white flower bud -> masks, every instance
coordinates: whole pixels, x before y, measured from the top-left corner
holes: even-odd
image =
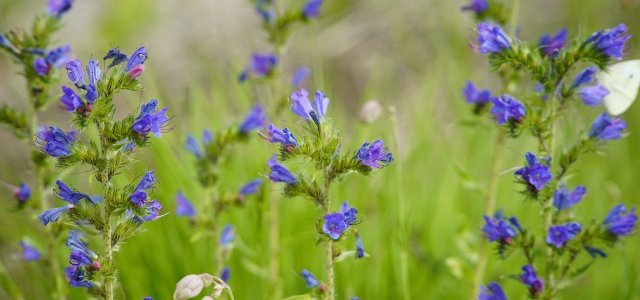
[[[196,296],[201,292],[203,288],[208,287],[213,281],[213,276],[209,274],[204,273],[199,275],[191,274],[184,277],[176,284],[176,288],[173,297],[174,300],[184,300],[189,299]]]

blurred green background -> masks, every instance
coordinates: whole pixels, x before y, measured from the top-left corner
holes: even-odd
[[[298,30],[291,39],[287,55],[282,60],[286,75],[298,65],[309,65],[313,70],[308,87],[324,90],[331,99],[330,113],[346,138],[343,147],[354,148],[366,141],[382,138],[395,150],[396,162],[367,178],[352,175],[335,187],[334,204],[347,200],[360,209],[364,221],[359,226],[369,258],[362,260],[346,260],[337,264],[338,299],[401,299],[409,295],[414,299],[466,299],[472,292],[472,272],[482,224],[484,197],[478,186],[486,182],[496,129],[487,120],[475,120],[459,91],[467,78],[498,91],[500,85],[495,75],[488,75],[486,57],[470,52],[469,41],[473,33],[473,17],[458,10],[464,1],[355,0],[347,1],[326,1],[320,20]],[[146,225],[147,230],[129,241],[117,256],[122,285],[120,294],[131,300],[153,295],[157,299],[170,299],[177,280],[190,273],[214,272],[215,241],[205,239],[189,242],[194,230],[187,220],[173,215],[175,194],[180,189],[196,204],[203,198],[190,155],[182,149],[186,135],[207,128],[215,130],[239,122],[252,103],[260,100],[248,86],[239,84],[236,79],[252,51],[270,51],[249,1],[225,0],[88,0],[78,1],[64,18],[65,28],[56,37],[57,44],[71,43],[78,58],[101,57],[113,45],[129,52],[144,43],[150,54],[143,80],[145,91],[118,99],[119,109],[126,111],[153,97],[170,106],[175,130],[156,140],[139,155],[141,161],[127,173],[134,178],[149,168],[156,170],[160,182],[153,195],[163,202],[168,216]],[[638,186],[640,178],[640,104],[635,104],[625,115],[631,136],[608,144],[606,154],[589,156],[576,166],[570,185],[585,184],[590,193],[576,211],[581,220],[602,219],[614,204],[640,205]],[[522,2],[519,17],[518,38],[535,42],[541,34],[568,27],[573,37],[585,38],[591,32],[623,22],[629,25],[632,37],[627,58],[640,58],[640,1],[547,0]],[[280,261],[285,295],[305,294],[304,282],[296,274],[304,267],[324,279],[323,248],[316,245],[315,221],[320,211],[304,199],[281,199]],[[261,275],[268,264],[266,221],[260,218],[260,204],[254,202],[223,217],[236,227],[239,244],[231,259],[231,284],[237,299],[268,299],[269,282]],[[609,250],[610,256],[597,262],[585,277],[559,295],[563,299],[640,299],[640,238],[632,235],[622,246]],[[52,280],[39,264],[20,261],[19,239],[29,236],[42,250],[44,242],[37,234],[35,217],[9,209],[15,204],[10,191],[3,190],[0,201],[0,258],[27,299],[47,299]],[[509,170],[522,164],[523,152],[536,149],[534,141],[527,136],[508,143],[501,165],[498,206],[522,219],[522,224],[540,232],[541,225],[535,204],[524,202]],[[266,161],[275,148],[257,139],[236,148],[233,157],[225,162],[222,188],[233,189],[260,174],[267,174]],[[10,183],[30,182],[28,146],[18,142],[7,130],[0,130],[0,180]],[[26,27],[46,7],[46,0],[0,0],[0,28]],[[516,254],[505,261],[490,259],[486,282],[499,279],[512,300],[526,293],[525,285],[499,275],[518,274],[525,259]],[[4,55],[0,60],[0,102],[20,106],[25,99],[24,84],[10,60]],[[578,131],[588,125],[603,108],[576,107],[565,113],[562,142],[573,141]],[[396,109],[399,133],[395,144],[392,119],[387,116],[367,126],[358,120],[360,106],[371,98]],[[71,125],[65,112],[55,110],[41,118],[67,129]],[[274,123],[300,126],[288,112]],[[401,259],[408,258],[409,278],[402,282]],[[68,182],[86,185],[82,169]],[[68,254],[61,243],[60,260],[64,262]],[[82,291],[72,290],[72,298],[83,299]],[[406,232],[398,228],[402,217],[407,223]],[[478,126],[462,126],[472,120]],[[0,290],[0,299],[9,297]]]

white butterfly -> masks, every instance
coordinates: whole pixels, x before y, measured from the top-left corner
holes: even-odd
[[[633,103],[636,99],[638,94],[638,90],[640,86],[640,60],[631,60],[615,64],[610,67],[607,72],[599,72],[597,76],[598,82],[609,90],[609,94],[604,99],[604,103],[606,108],[609,113],[616,116],[625,112]]]

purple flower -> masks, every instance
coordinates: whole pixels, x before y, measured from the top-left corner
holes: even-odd
[[[135,190],[147,190],[153,187],[155,180],[154,171],[149,171],[145,173],[140,181],[136,187]]]
[[[612,118],[605,112],[598,116],[593,122],[589,132],[589,137],[597,139],[601,141],[611,140],[615,140],[621,138],[623,132],[626,128],[626,124],[621,118],[617,117]]]
[[[612,29],[597,32],[585,41],[585,44],[593,43],[594,47],[602,54],[618,60],[622,60],[625,48],[625,43],[629,40],[631,36],[628,32],[627,26],[624,24],[620,24]]]
[[[268,165],[271,170],[269,177],[273,182],[280,182],[288,184],[296,184],[297,180],[296,176],[290,172],[287,168],[278,162],[274,154],[271,159],[268,161]]]
[[[22,256],[23,260],[28,261],[35,261],[40,259],[41,255],[39,251],[33,246],[24,241],[20,241],[20,245],[22,248]]]
[[[84,199],[92,202],[91,198],[86,194],[75,191],[68,186],[63,182],[61,180],[57,180],[56,183],[58,187],[53,193],[60,199],[76,206],[80,200]]]
[[[491,93],[489,89],[479,90],[478,88],[477,90],[472,81],[467,81],[467,82],[463,89],[463,92],[466,102],[472,104],[483,104],[487,103],[491,101]]]
[[[81,238],[81,233],[76,230],[71,230],[67,239],[65,243],[67,247],[71,250],[70,258],[69,259],[69,263],[74,266],[83,266],[90,265],[93,261],[93,260],[99,258],[93,251],[89,249],[87,245]]]
[[[160,211],[162,209],[162,205],[159,201],[155,200],[153,200],[145,203],[146,215],[142,217],[143,222],[144,221],[152,221],[157,219]]]
[[[198,143],[197,139],[193,136],[194,135],[189,134],[186,140],[185,147],[187,151],[195,155],[196,157],[201,158],[204,156],[203,150],[202,149]]]
[[[597,70],[594,66],[590,66],[579,73],[574,80],[572,87],[572,88],[576,88],[582,85],[585,85],[590,83],[593,81],[595,73],[597,72]]]
[[[328,235],[332,240],[338,240],[344,232],[348,227],[344,213],[332,213],[324,216],[324,223],[322,228],[324,233]]]
[[[472,11],[479,14],[484,12],[488,9],[489,5],[487,0],[472,0],[468,5],[462,6],[461,10],[467,10]]]
[[[505,49],[511,49],[511,40],[509,36],[498,26],[487,22],[484,22],[477,25],[476,30],[478,34],[477,39],[477,44],[473,46],[474,50],[480,53],[496,53],[500,52]]]
[[[47,10],[48,14],[54,17],[60,17],[68,11],[70,10],[74,1],[72,0],[49,0]]]
[[[635,212],[635,208],[632,208],[626,215],[622,214],[627,210],[624,204],[619,204],[612,209],[608,214],[603,222],[603,224],[608,231],[612,234],[616,236],[625,236],[631,234],[635,228],[638,218]]]
[[[345,223],[349,226],[353,225],[357,220],[357,209],[354,207],[350,207],[348,203],[349,202],[344,201],[341,207],[340,213],[344,215],[345,219]]]
[[[313,103],[310,102],[308,93],[306,89],[303,88],[298,91],[295,91],[291,94],[290,99],[293,103],[291,107],[292,111],[297,115],[307,120],[312,119],[312,112],[314,112],[317,117],[321,118],[325,117],[327,108],[330,100],[326,97],[322,91],[317,91],[314,99]]]
[[[85,97],[87,101],[88,104],[93,104],[98,97],[98,92],[96,86],[92,84],[88,84],[90,85],[86,86],[86,93]]]
[[[566,43],[568,33],[566,29],[561,29],[555,36],[551,36],[547,34],[544,35],[540,38],[539,43],[540,50],[543,55],[550,56],[556,56],[559,52],[565,45]]]
[[[557,248],[564,247],[568,241],[574,239],[581,231],[581,224],[573,222],[563,225],[550,226],[546,242],[551,245]]]
[[[490,282],[487,287],[481,286],[480,293],[478,299],[479,300],[506,300],[507,298],[499,284],[495,282]]]
[[[302,67],[297,68],[293,75],[291,83],[292,86],[297,89],[302,88],[303,85],[310,73],[310,69],[304,66]]]
[[[229,267],[225,267],[221,272],[219,277],[225,282],[228,283],[230,279],[231,273],[230,269]]]
[[[53,157],[65,157],[71,155],[72,151],[71,149],[76,139],[76,132],[74,131],[65,132],[57,127],[49,126],[48,129],[40,129],[36,136],[36,142],[38,149]]]
[[[318,90],[315,95],[314,100],[311,104],[312,107],[317,116],[321,119],[325,117],[330,100],[331,99],[327,98],[323,92]]]
[[[384,142],[381,140],[377,140],[372,143],[365,142],[360,148],[356,154],[355,158],[362,163],[362,164],[372,168],[381,168],[385,166],[393,161],[393,156],[384,145]]]
[[[596,85],[584,87],[578,93],[582,99],[584,104],[588,106],[597,106],[601,104],[603,98],[609,94],[609,90],[605,87],[597,83]]]
[[[222,247],[227,246],[233,242],[234,238],[234,232],[233,227],[229,224],[228,224],[223,228],[219,242],[220,246]]]
[[[314,275],[307,270],[305,269],[304,268],[300,274],[301,276],[304,280],[307,288],[312,288],[317,287],[321,284],[319,282]]]
[[[203,130],[202,136],[202,140],[204,145],[209,145],[213,140],[213,134],[210,130],[206,129],[208,130]]]
[[[19,203],[20,204],[24,204],[31,196],[31,191],[29,187],[24,183],[21,183],[19,187],[14,190],[14,196]]]
[[[168,108],[166,107],[160,110],[161,111],[156,111],[157,103],[158,103],[156,99],[153,99],[147,103],[142,105],[140,114],[135,120],[132,126],[132,129],[141,135],[144,136],[148,135],[151,132],[159,138],[164,128],[167,124],[169,120],[166,115]]]
[[[562,185],[561,187],[557,189],[554,193],[553,200],[553,204],[556,209],[561,210],[569,208],[575,205],[581,201],[586,194],[586,188],[583,186],[577,186],[574,190],[570,192],[566,187],[567,186]]]
[[[128,58],[126,54],[121,52],[118,48],[111,48],[103,58],[103,60],[107,60],[112,59],[112,61],[108,67],[106,68],[110,68],[118,65],[128,60]]]
[[[267,122],[267,117],[261,105],[258,104],[253,107],[240,126],[239,131],[244,134],[246,134],[253,130],[263,127]]]
[[[62,67],[67,61],[70,53],[71,51],[71,46],[69,45],[66,45],[59,47],[49,51],[47,54],[45,58],[48,64],[53,67],[56,68]]]
[[[512,238],[517,236],[517,233],[511,224],[506,221],[499,214],[494,218],[485,215],[484,218],[486,223],[482,230],[486,237],[490,242],[501,241],[499,242],[509,244]]]
[[[43,76],[47,75],[50,70],[50,66],[44,58],[40,57],[39,57],[34,60],[33,66],[36,72],[39,76]]]
[[[245,197],[256,193],[262,184],[262,180],[260,179],[254,179],[246,184],[240,189],[239,194]]]
[[[146,60],[148,56],[147,52],[144,46],[140,46],[130,57],[124,70],[128,73],[132,71],[136,66],[143,65]]]
[[[6,37],[6,36],[0,33],[0,47],[4,47],[9,49],[13,49],[16,47],[11,44],[11,43]]]
[[[86,279],[88,279],[83,268],[76,266],[71,265],[65,269],[65,273],[66,277],[69,282],[70,286],[75,287],[82,287],[89,288],[94,285]]]
[[[81,108],[85,105],[79,95],[76,94],[74,90],[69,88],[65,86],[62,86],[62,88],[63,94],[60,99],[61,103],[65,109],[69,112],[73,112]]]
[[[55,208],[50,209],[44,212],[38,216],[38,218],[41,222],[45,226],[52,222],[56,222],[60,217],[61,215],[70,209],[74,207],[73,205],[66,205],[66,206]]]
[[[274,143],[279,143],[286,147],[297,147],[298,143],[296,137],[290,131],[288,128],[280,129],[273,124],[269,124],[267,127],[268,136],[264,136],[269,142]]]
[[[273,54],[268,54],[254,53],[251,58],[248,68],[243,71],[239,77],[239,81],[242,82],[248,79],[249,75],[252,74],[258,78],[263,77],[271,73],[278,61],[278,57]]]
[[[529,152],[526,152],[525,157],[527,162],[527,166],[521,168],[515,172],[515,175],[520,176],[525,183],[530,187],[535,188],[536,191],[538,191],[545,187],[548,182],[553,178],[551,174],[548,166],[543,164],[539,163],[535,155]]]
[[[181,216],[190,217],[194,217],[196,213],[196,209],[195,208],[192,204],[181,191],[179,191],[175,198],[176,204],[176,215]]]
[[[363,246],[361,237],[358,232],[355,234],[356,242],[356,254],[357,258],[363,258],[365,255],[364,247]]]
[[[505,94],[500,97],[494,97],[491,99],[493,106],[490,111],[500,126],[501,125],[512,121],[515,122],[520,122],[524,117],[526,113],[526,110],[523,104],[516,99],[510,96]]]
[[[256,11],[260,16],[265,23],[269,23],[274,20],[276,16],[275,11],[272,5],[269,0],[258,0],[256,3]]]
[[[147,201],[148,197],[146,190],[152,188],[155,181],[154,171],[150,171],[145,174],[137,185],[132,193],[129,198],[131,202],[135,205],[139,207],[143,207],[149,204],[145,201]]]
[[[317,18],[319,15],[321,6],[322,6],[324,0],[309,0],[305,5],[303,9],[303,15],[308,19]]]
[[[89,81],[90,84],[96,86],[102,75],[102,71],[99,67],[98,62],[94,59],[90,59],[86,67],[86,71],[88,75]]]
[[[77,60],[71,60],[67,62],[66,66],[67,74],[69,79],[73,84],[79,88],[82,88],[86,86],[83,70],[81,61],[76,59]]]
[[[522,267],[523,273],[519,276],[522,283],[529,287],[530,295],[535,298],[538,295],[544,290],[544,281],[536,274],[535,270],[532,265],[526,265]]]

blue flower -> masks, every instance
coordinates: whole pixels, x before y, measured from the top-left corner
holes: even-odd
[[[486,0],[472,0],[468,5],[462,6],[461,10],[467,10],[472,11],[479,14],[484,12],[488,9],[489,5],[488,1]]]
[[[589,134],[590,138],[595,138],[601,141],[611,140],[615,140],[621,138],[623,132],[626,128],[626,124],[621,118],[617,117],[612,118],[605,111],[595,119],[590,129]]]
[[[627,210],[624,204],[619,204],[612,209],[608,214],[603,222],[604,227],[612,234],[616,236],[623,236],[630,235],[635,228],[638,218],[635,212],[635,208],[632,208],[626,215],[622,214]]]
[[[4,47],[10,49],[14,49],[15,47],[7,38],[6,36],[1,33],[0,34],[0,47]]]
[[[564,247],[568,241],[573,239],[580,233],[582,228],[580,224],[575,222],[574,222],[563,225],[550,226],[548,234],[546,241],[547,243],[557,248]]]
[[[256,193],[262,184],[262,180],[260,179],[254,179],[246,184],[240,189],[239,194],[245,197]]]
[[[463,92],[466,102],[472,104],[483,104],[487,103],[491,101],[491,91],[488,89],[481,90],[477,89],[471,81],[467,81],[467,82],[463,89]]]
[[[47,10],[48,14],[54,17],[60,17],[70,10],[73,4],[74,0],[49,0]]]
[[[532,297],[536,297],[538,295],[544,290],[544,281],[536,274],[535,270],[532,265],[526,265],[522,267],[523,273],[519,276],[522,283],[529,287],[529,290]]]
[[[500,126],[508,122],[520,122],[524,117],[526,113],[526,110],[523,104],[516,99],[506,94],[499,97],[494,97],[491,99],[493,106],[490,111]]]
[[[521,168],[515,172],[515,175],[520,176],[525,183],[530,187],[536,189],[534,190],[539,191],[545,187],[546,185],[552,178],[549,167],[546,165],[539,163],[535,155],[529,152],[526,152],[525,157],[527,162],[527,166]]]
[[[224,282],[228,283],[230,279],[231,273],[231,271],[229,267],[224,267],[219,276]]]
[[[479,300],[506,300],[507,298],[499,284],[495,282],[490,282],[487,287],[481,286],[480,293],[478,299]]]
[[[159,111],[155,111],[158,103],[156,99],[153,99],[147,103],[142,105],[140,114],[135,120],[132,126],[132,129],[141,135],[144,136],[148,135],[151,132],[158,137],[160,137],[164,127],[165,127],[169,120],[166,115],[168,108],[164,108]]]
[[[194,217],[196,213],[196,210],[192,203],[186,197],[181,191],[179,191],[175,198],[176,204],[176,215],[181,216],[190,217]]]
[[[330,100],[331,99],[327,98],[323,92],[318,90],[315,95],[314,100],[311,104],[313,110],[320,119],[324,118],[326,116],[327,110]]]
[[[297,180],[296,176],[289,171],[286,167],[278,162],[274,154],[271,159],[268,161],[268,165],[271,170],[269,177],[273,182],[278,182],[290,184],[296,184]]]
[[[480,53],[497,53],[507,49],[511,49],[511,39],[499,26],[486,22],[484,22],[477,25],[476,30],[478,34],[477,39],[477,44],[473,46],[474,50]]]
[[[24,241],[20,241],[20,245],[22,248],[22,259],[26,261],[36,261],[40,259],[41,255],[41,253],[33,246]]]
[[[613,28],[601,31],[595,33],[585,41],[585,44],[593,43],[593,46],[602,54],[621,61],[624,54],[626,43],[631,37],[625,24],[620,24]]]
[[[147,190],[151,188],[152,188],[155,183],[155,175],[154,171],[147,171],[149,172],[145,173],[138,184],[135,188],[135,190]]]
[[[253,130],[263,127],[267,122],[267,117],[261,105],[258,104],[254,106],[241,124],[239,129],[240,133],[246,134]]]
[[[81,88],[85,88],[86,84],[84,77],[84,72],[80,60],[74,59],[76,60],[71,60],[66,63],[66,67],[67,73],[69,79],[76,87]]]
[[[322,228],[324,233],[328,235],[332,240],[338,240],[341,236],[348,228],[346,221],[345,215],[341,213],[331,213],[324,216],[324,223]]]
[[[71,265],[65,269],[65,275],[71,287],[82,287],[89,288],[94,285],[86,279],[88,279],[83,268],[76,266]]]
[[[570,192],[566,187],[567,186],[562,185],[561,187],[557,189],[554,193],[553,200],[553,204],[556,209],[561,210],[569,208],[575,205],[581,201],[586,194],[586,188],[583,186],[577,186],[574,190]]]
[[[316,18],[319,16],[320,10],[321,7],[324,1],[325,0],[309,0],[305,5],[303,9],[303,15],[308,19]]]
[[[609,90],[605,87],[597,83],[596,85],[584,87],[578,93],[582,100],[585,105],[590,106],[596,106],[600,105],[604,97],[609,94]]]
[[[118,65],[128,60],[128,58],[126,54],[121,52],[118,48],[111,48],[103,58],[103,60],[107,60],[111,59],[112,61],[108,67],[106,68],[110,68]]]
[[[55,195],[62,200],[74,205],[77,205],[80,200],[84,199],[89,201],[93,203],[93,201],[88,195],[83,193],[77,192],[72,189],[63,182],[61,180],[57,180],[56,182],[58,189],[54,191]]]
[[[265,23],[270,23],[274,20],[276,16],[275,11],[272,5],[269,0],[258,0],[256,3],[256,11],[260,16]]]
[[[71,45],[65,45],[60,47],[52,49],[46,54],[45,59],[48,64],[52,67],[57,68],[61,67],[67,62],[69,55],[71,51]]]
[[[561,29],[555,36],[551,36],[547,34],[544,35],[540,38],[539,43],[540,50],[543,55],[550,56],[556,56],[559,52],[566,44],[567,38],[568,33],[566,29]]]
[[[291,85],[295,88],[297,89],[302,88],[303,85],[307,78],[310,74],[310,69],[304,66],[302,67],[297,68],[292,77]]]
[[[305,269],[304,268],[300,274],[301,276],[305,281],[307,289],[308,288],[312,288],[317,287],[321,284],[319,282],[314,275],[307,270]]]
[[[572,87],[572,88],[576,88],[582,85],[585,85],[590,83],[593,81],[595,73],[597,72],[597,70],[594,66],[590,66],[579,73],[574,80]]]
[[[155,180],[154,171],[148,171],[142,178],[135,188],[133,192],[129,198],[131,202],[135,205],[139,207],[143,207],[147,205],[146,199],[148,199],[148,195],[146,191],[154,186]]]
[[[260,78],[269,75],[275,67],[278,61],[278,57],[273,54],[268,54],[254,53],[251,58],[251,60],[248,67],[243,71],[239,77],[239,81],[242,82],[248,79],[248,77],[252,74],[258,78]]]
[[[76,132],[74,131],[65,132],[57,127],[50,126],[46,129],[40,129],[37,134],[36,138],[36,142],[38,149],[53,157],[65,157],[71,155],[72,151],[71,149],[76,139]]]
[[[484,219],[486,223],[482,230],[488,240],[491,242],[500,241],[498,242],[509,244],[512,238],[517,236],[517,233],[512,225],[508,222],[504,220],[500,214],[497,214],[495,218],[490,217],[485,215]]]
[[[62,105],[68,113],[69,112],[73,112],[78,110],[84,107],[84,104],[82,100],[79,95],[76,94],[75,91],[63,85],[62,88],[63,94],[60,99]]]
[[[341,213],[345,216],[345,223],[349,226],[353,225],[357,220],[357,209],[354,207],[350,207],[350,205],[346,201],[342,204],[340,212]]]
[[[96,86],[98,81],[101,79],[102,73],[101,69],[99,67],[98,62],[94,59],[90,59],[87,65],[86,69],[88,76],[89,80],[89,84],[92,85]]]
[[[87,245],[81,238],[81,233],[76,230],[71,230],[67,239],[65,243],[67,247],[71,250],[70,258],[69,259],[69,263],[74,266],[86,266],[92,264],[93,260],[97,259],[99,257],[93,251],[89,249]]]
[[[223,229],[220,238],[219,243],[221,247],[222,247],[226,246],[232,243],[234,239],[234,232],[233,227],[229,224],[227,224]]]
[[[269,124],[267,127],[268,136],[264,136],[269,142],[274,143],[279,143],[286,147],[297,147],[298,143],[296,137],[287,127],[282,130],[277,127],[273,124]]]
[[[47,61],[43,58],[39,57],[34,60],[33,66],[36,73],[40,76],[44,76],[48,74],[50,70],[50,66]]]
[[[45,226],[52,222],[56,222],[60,217],[61,215],[70,209],[74,207],[73,205],[66,205],[66,206],[55,208],[50,209],[44,212],[38,216],[38,218],[41,222]]]
[[[196,157],[201,158],[204,156],[203,150],[202,149],[198,143],[197,139],[193,136],[194,135],[189,134],[186,140],[185,147],[187,151],[195,155]]]
[[[128,73],[130,73],[136,66],[143,65],[146,60],[148,56],[147,52],[144,46],[140,46],[139,48],[135,50],[133,54],[130,57],[124,70]]]
[[[162,206],[160,202],[156,200],[151,200],[153,201],[147,201],[144,206],[144,207],[146,211],[146,215],[142,217],[143,222],[144,221],[152,221],[157,219],[160,211],[162,208]]]
[[[28,201],[31,196],[31,191],[29,187],[29,186],[24,183],[21,183],[19,187],[14,190],[14,196],[19,203],[23,204],[27,201]]]
[[[295,91],[291,94],[290,98],[293,103],[291,109],[295,114],[307,120],[312,119],[313,112],[319,118],[325,118],[327,108],[330,100],[326,97],[322,91],[317,91],[314,99],[313,103],[310,102],[308,93],[306,89],[303,88],[298,91]]]
[[[358,232],[355,234],[356,244],[356,254],[357,258],[363,258],[365,255],[365,253],[361,237]]]
[[[385,166],[393,161],[393,156],[384,145],[384,142],[381,140],[377,140],[372,143],[365,142],[360,148],[356,154],[355,158],[362,163],[362,164],[372,168],[381,168]]]

